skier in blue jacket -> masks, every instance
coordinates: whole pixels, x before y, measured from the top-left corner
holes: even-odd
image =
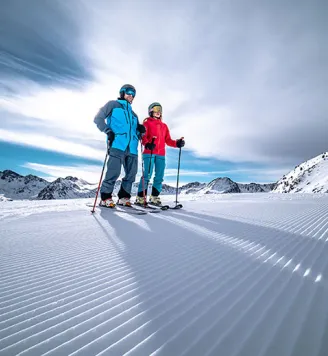
[[[100,206],[113,207],[115,206],[112,196],[115,184],[120,174],[122,165],[123,165],[125,173],[118,195],[118,200],[117,204],[121,205],[132,206],[130,201],[132,185],[136,177],[138,165],[138,147],[139,139],[145,132],[145,127],[139,123],[138,117],[132,109],[131,105],[136,94],[136,89],[130,84],[121,86],[119,99],[110,101],[101,108],[95,117],[94,121],[100,131],[104,132],[107,135],[110,147],[109,154],[109,158],[107,162],[107,171],[100,190],[101,196]]]

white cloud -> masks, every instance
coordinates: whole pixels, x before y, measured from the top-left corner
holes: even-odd
[[[160,49],[163,45],[169,50],[174,51],[180,47],[180,42],[179,38],[183,31],[186,36],[188,28],[176,11],[174,15],[169,15],[166,20],[170,22],[170,32],[166,26],[158,26],[156,31],[149,31],[148,21],[152,11],[151,7],[129,4],[129,11],[126,11],[126,5],[102,2],[98,2],[98,6],[91,5],[87,2],[80,3],[78,7],[72,2],[64,5],[59,4],[67,14],[74,12],[72,19],[79,28],[82,53],[76,53],[76,57],[83,57],[83,63],[88,63],[88,70],[94,78],[93,82],[75,83],[73,88],[67,90],[65,81],[58,82],[56,86],[40,84],[25,77],[24,68],[29,63],[19,62],[21,76],[6,77],[4,83],[9,93],[15,92],[14,96],[3,96],[0,100],[0,107],[4,111],[25,116],[23,126],[28,126],[29,121],[34,123],[35,119],[40,120],[40,125],[34,128],[38,135],[50,137],[54,135],[66,142],[64,146],[69,146],[73,140],[82,141],[85,148],[79,151],[79,156],[89,156],[88,147],[98,141],[99,145],[105,141],[104,134],[100,133],[93,122],[94,117],[98,111],[106,102],[117,98],[119,89],[123,84],[128,83],[134,84],[137,89],[137,95],[133,108],[139,116],[141,121],[147,114],[148,105],[153,101],[161,101],[165,108],[176,109],[187,100],[182,89],[183,83],[177,86],[171,83],[182,76],[171,70],[164,79],[162,68],[155,68],[147,65],[150,58],[146,52],[160,37],[161,43]],[[7,134],[2,138],[15,143],[14,135],[19,133],[21,143],[30,145],[34,143],[36,147],[49,149],[46,140],[32,140],[26,135],[21,135],[18,128],[13,129],[7,128]],[[69,38],[63,36],[64,27],[58,30],[58,39],[64,39],[68,42],[54,43],[55,48],[69,47]],[[131,23],[128,32],[122,31],[122,16],[126,23]],[[137,46],[127,45],[126,40],[131,40],[131,36],[139,41]],[[17,65],[17,61],[11,61],[6,64],[14,69]],[[47,33],[42,33],[40,28],[40,36],[48,42]],[[116,13],[108,23],[107,13]],[[28,17],[24,16],[24,23],[29,26]],[[77,154],[76,150],[72,150],[71,154]],[[180,34],[173,37],[173,33]]]
[[[100,178],[101,171],[101,167],[94,165],[85,165],[65,166],[47,165],[30,162],[27,162],[21,166],[27,168],[33,170],[37,172],[42,172],[43,174],[50,175],[50,178],[46,177],[45,179],[51,181],[60,177],[64,177],[71,176],[83,179],[90,183],[98,183]],[[36,175],[41,176],[40,173]]]
[[[320,22],[314,23],[303,22],[308,18],[308,11],[318,11],[303,4],[291,12],[287,5],[284,11],[277,11],[277,5],[264,3],[254,10],[243,2],[238,2],[238,13],[234,6],[218,2],[199,6],[192,2],[187,8],[183,2],[158,2],[155,14],[160,13],[160,18],[153,27],[154,9],[153,4],[133,2],[116,3],[101,1],[93,3],[82,1],[78,7],[74,1],[60,4],[78,29],[80,50],[76,55],[94,78],[92,82],[81,83],[69,90],[61,83],[62,87],[46,86],[18,77],[6,78],[6,87],[15,91],[17,95],[0,99],[1,109],[25,116],[26,121],[38,118],[43,125],[35,128],[36,132],[33,136],[7,127],[1,139],[72,154],[81,157],[103,160],[104,150],[98,150],[93,147],[104,145],[104,135],[98,131],[92,120],[100,107],[109,99],[116,99],[121,84],[130,83],[137,87],[137,95],[133,107],[142,120],[146,115],[149,102],[160,101],[164,109],[164,119],[169,125],[173,137],[185,136],[186,148],[201,157],[213,157],[227,161],[265,163],[279,167],[309,158],[324,150],[328,125],[325,114],[328,110],[326,96],[327,62],[322,60],[327,52],[326,41],[320,37]],[[69,48],[70,41],[59,27],[60,39],[66,38],[63,48]]]
[[[233,170],[225,171],[199,171],[184,169],[180,169],[179,174],[182,176],[205,176],[216,175],[234,172]],[[165,176],[167,177],[176,176],[177,174],[177,169],[166,169],[165,172]]]
[[[7,141],[12,142],[18,144],[22,144],[30,146],[37,147],[69,155],[103,161],[105,157],[105,151],[106,147],[104,143],[104,150],[98,150],[88,146],[82,144],[78,144],[58,138],[50,136],[39,134],[32,134],[21,132],[14,132],[6,130],[0,129],[0,141]]]

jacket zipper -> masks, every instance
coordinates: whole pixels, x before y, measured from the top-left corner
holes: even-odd
[[[125,111],[124,112],[126,119],[127,122],[130,126],[130,135],[128,145],[129,148],[131,140],[132,133],[131,135],[132,124],[130,116],[128,109],[128,103],[127,106],[128,118]],[[129,116],[129,121],[128,119]]]
[[[157,153],[160,154],[160,150],[162,141],[162,137],[161,126],[159,122],[157,122],[156,125],[157,130],[155,131],[157,131],[157,135],[159,139],[158,142],[158,146]]]

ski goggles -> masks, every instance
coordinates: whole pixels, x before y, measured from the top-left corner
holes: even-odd
[[[132,88],[125,88],[120,91],[121,92],[122,92],[127,95],[131,95],[131,96],[135,97],[136,93],[136,91]]]
[[[154,106],[151,110],[152,112],[157,113],[162,113],[162,107],[160,106]]]
[[[131,89],[133,88],[129,88],[124,91],[126,95],[132,95],[134,98],[136,94],[135,90]]]

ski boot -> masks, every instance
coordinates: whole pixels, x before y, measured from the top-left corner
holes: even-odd
[[[162,204],[159,196],[155,196],[151,195],[150,194],[149,203],[157,206],[162,206]]]
[[[132,207],[132,205],[130,199],[131,198],[124,197],[122,198],[120,198],[117,203],[119,205],[130,207]]]
[[[137,196],[136,199],[135,204],[140,206],[144,206],[147,205],[146,199],[143,197]]]
[[[110,208],[115,208],[116,205],[112,198],[108,198],[104,200],[100,200],[100,201],[99,205],[103,207]]]

